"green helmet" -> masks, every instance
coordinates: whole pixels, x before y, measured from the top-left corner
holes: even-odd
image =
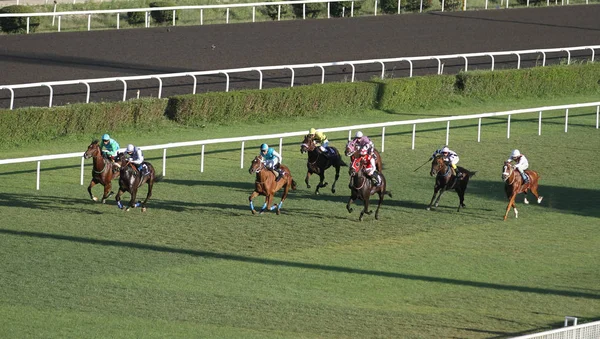
[[[110,140],[110,136],[108,134],[104,134],[102,137],[102,140]]]
[[[263,143],[260,147],[261,151],[268,150],[269,147],[268,146],[266,143]]]

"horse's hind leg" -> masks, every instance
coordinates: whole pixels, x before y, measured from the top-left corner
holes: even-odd
[[[291,179],[289,182],[284,185],[284,189],[280,203],[277,205],[276,206],[276,214],[279,215],[280,215],[280,211],[283,203],[286,199],[290,188],[291,186]]]
[[[379,196],[379,200],[377,208],[375,214],[375,219],[378,220],[379,220],[379,211],[381,206],[384,199],[384,196],[386,192],[382,189],[379,193],[378,191]]]
[[[148,183],[148,190],[147,195],[145,199],[142,203],[142,212],[144,212],[147,210],[147,206],[146,205],[148,201],[152,195],[153,183],[154,185],[153,180],[149,180]]]
[[[534,182],[532,182],[531,189],[532,194],[536,197],[538,205],[539,204],[540,204],[543,198],[543,196],[540,196],[538,193],[537,188],[538,190],[537,180]]]
[[[462,207],[466,207],[466,205],[464,203],[464,197],[465,193],[464,190],[459,190],[461,189],[457,190],[457,191],[459,198],[459,205],[457,211],[458,212],[460,212],[460,208]]]

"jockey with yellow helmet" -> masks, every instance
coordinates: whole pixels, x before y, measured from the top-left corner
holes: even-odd
[[[435,151],[431,157],[431,159],[433,159],[439,154],[441,155],[444,161],[445,162],[451,166],[456,177],[458,178],[462,176],[462,174],[457,167],[457,163],[459,162],[459,157],[456,152],[453,151],[448,148],[448,146],[444,146],[444,147]]]
[[[113,160],[117,153],[120,148],[120,147],[116,140],[112,139],[109,135],[110,134],[104,134],[102,137],[102,142],[100,146],[100,147],[103,157]]]
[[[309,131],[309,135],[312,135],[313,140],[315,143],[315,145],[319,147],[322,152],[328,152],[328,144],[329,142],[326,135],[322,132],[313,128],[312,127]]]
[[[507,161],[508,162],[514,161],[515,163],[514,167],[518,170],[522,177],[524,182],[526,183],[530,182],[528,176],[523,172],[529,167],[528,160],[518,149],[516,149],[512,151],[510,156]]]
[[[277,174],[276,183],[283,177],[283,172],[280,167],[280,162],[281,164],[282,159],[281,155],[276,151],[265,143],[260,146],[260,155],[262,156],[265,167],[271,170]]]

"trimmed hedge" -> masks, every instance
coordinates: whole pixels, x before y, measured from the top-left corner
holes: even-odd
[[[164,10],[162,11],[154,11],[150,12],[151,17],[158,23],[169,23],[173,21],[173,10]],[[152,8],[161,7],[172,7],[176,5],[175,3],[167,1],[159,1],[157,2],[152,2],[148,5]],[[178,20],[178,16],[176,14],[175,20]]]
[[[10,33],[27,33],[27,17],[4,17],[0,19],[0,28],[3,32]],[[32,7],[20,5],[13,5],[0,8],[0,13],[33,13],[34,11]],[[31,33],[35,32],[35,31],[40,24],[40,17],[33,16],[29,18],[29,29]]]
[[[88,104],[76,104],[51,108],[35,107],[0,111],[0,143],[12,142],[17,143],[32,140],[44,141],[77,133],[97,133],[108,130],[115,131],[136,127],[151,127],[165,120],[164,114],[167,103],[167,99],[145,98],[142,99],[124,102],[112,102]]]
[[[441,105],[460,95],[455,89],[456,77],[451,75],[432,75],[430,76],[385,80],[380,82],[378,109],[387,110],[401,109],[405,110],[433,107]]]
[[[351,109],[372,108],[376,98],[378,85],[374,83],[357,82],[355,83],[336,83],[288,88],[277,88],[258,90],[249,90],[229,92],[212,92],[199,95],[183,95],[170,98],[167,112],[167,116],[179,123],[186,125],[201,125],[207,123],[224,123],[234,121],[244,121],[257,119],[264,120],[275,118],[299,116],[314,117],[325,112],[347,108]]]

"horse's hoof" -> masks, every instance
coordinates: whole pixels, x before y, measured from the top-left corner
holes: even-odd
[[[276,215],[280,215],[281,212],[279,208],[277,208],[276,211]]]
[[[538,204],[540,204],[543,198],[543,196],[540,196],[537,200]]]
[[[349,208],[347,209],[349,213],[352,213],[353,212],[353,208]]]
[[[335,194],[336,192],[335,188],[332,188],[332,193]]]
[[[142,212],[146,212],[147,208],[145,207],[143,207],[142,210]]]
[[[92,197],[93,202],[94,201],[98,201],[98,198],[94,196],[95,197]]]
[[[527,198],[524,199],[524,204],[529,204],[529,202]]]
[[[431,210],[431,207],[427,207],[426,210],[429,210],[427,211]]]
[[[312,185],[307,184],[307,188],[309,188],[310,190],[311,186]]]
[[[252,214],[255,215],[256,215],[256,211],[254,210],[252,210]]]
[[[128,212],[129,210],[130,212],[130,207],[128,207],[124,210]]]

